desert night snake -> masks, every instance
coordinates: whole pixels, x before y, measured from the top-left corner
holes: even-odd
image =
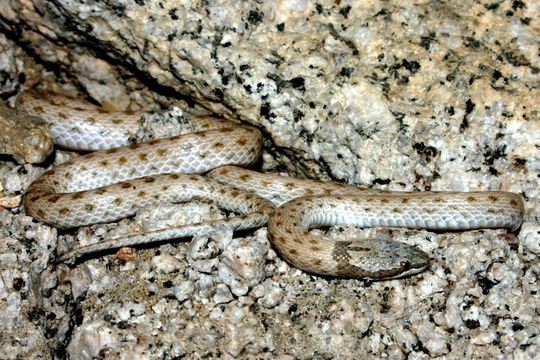
[[[63,261],[102,250],[206,233],[222,225],[237,230],[268,225],[269,238],[279,254],[293,266],[311,273],[334,276],[379,279],[400,277],[418,273],[427,267],[429,257],[413,246],[393,241],[369,239],[334,241],[312,234],[309,229],[322,226],[352,224],[361,227],[401,227],[440,230],[465,230],[481,228],[502,228],[517,229],[522,222],[523,202],[519,195],[507,192],[391,192],[321,181],[292,178],[245,169],[257,161],[261,153],[262,135],[256,128],[209,117],[192,118],[193,133],[135,144],[128,144],[146,112],[124,112],[106,111],[90,103],[53,94],[40,94],[29,91],[19,95],[16,107],[49,122],[55,143],[67,148],[82,150],[99,150],[66,162],[45,173],[32,183],[25,194],[24,203],[27,213],[36,219],[61,228],[69,228],[118,220],[135,214],[140,208],[160,203],[188,201],[192,198],[213,200],[218,206],[240,215],[211,223],[206,222],[127,236],[77,248],[59,257]]]

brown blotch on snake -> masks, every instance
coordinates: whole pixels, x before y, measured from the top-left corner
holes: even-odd
[[[48,201],[51,203],[56,203],[59,199],[60,198],[57,194],[56,196],[52,196],[48,198]]]
[[[79,200],[83,198],[84,197],[84,193],[82,192],[77,192],[79,193],[74,193],[72,197],[70,198],[73,200]]]

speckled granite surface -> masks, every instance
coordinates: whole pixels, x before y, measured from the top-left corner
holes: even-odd
[[[314,277],[288,267],[269,246],[264,228],[249,234],[219,233],[212,237],[138,250],[135,260],[121,260],[110,254],[88,260],[73,268],[53,264],[55,253],[76,242],[94,241],[124,228],[127,223],[94,226],[65,233],[32,221],[18,206],[2,204],[0,211],[0,307],[1,347],[8,358],[211,358],[344,359],[353,357],[405,359],[442,358],[534,358],[540,351],[538,286],[540,245],[539,222],[540,125],[539,116],[539,5],[534,2],[338,2],[216,2],[140,1],[94,2],[0,1],[0,26],[5,35],[34,56],[32,60],[18,48],[2,54],[2,95],[5,100],[22,84],[55,83],[50,88],[86,95],[111,108],[159,108],[179,103],[194,112],[211,112],[259,125],[268,137],[262,170],[287,170],[294,174],[397,190],[504,190],[522,193],[526,202],[526,219],[517,235],[498,230],[461,233],[432,233],[424,231],[370,231],[376,235],[416,244],[433,257],[429,270],[414,278],[372,283]],[[5,157],[0,172],[5,200],[20,194],[42,168],[34,166],[17,167]],[[70,155],[57,152],[56,161]]]

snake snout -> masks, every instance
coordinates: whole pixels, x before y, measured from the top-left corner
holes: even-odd
[[[376,280],[397,278],[404,277],[416,274],[426,269],[429,263],[429,258],[427,254],[413,246],[393,241],[368,239],[354,241],[338,242],[334,251],[334,255],[339,255],[340,263],[340,276],[367,278]]]

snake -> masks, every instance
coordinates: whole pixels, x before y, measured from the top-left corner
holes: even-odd
[[[140,128],[142,119],[151,113],[143,111],[109,111],[87,101],[56,94],[27,91],[19,95],[16,103],[17,109],[42,118],[49,123],[54,142],[64,148],[93,151],[63,163],[40,175],[26,190],[23,201],[26,212],[36,220],[64,229],[116,221],[134,215],[143,207],[201,199],[212,201],[218,206],[237,215],[224,219],[132,234],[74,248],[60,256],[58,261],[72,261],[84,255],[105,250],[209,233],[221,227],[240,230],[267,226],[269,241],[283,259],[295,267],[309,273],[330,276],[379,280],[406,277],[424,271],[429,264],[429,255],[414,246],[390,240],[366,238],[331,239],[310,230],[314,228],[336,225],[352,225],[360,227],[399,227],[446,231],[467,230],[485,228],[505,228],[515,231],[520,227],[525,209],[520,194],[500,191],[460,192],[409,192],[378,190],[351,185],[258,172],[250,169],[260,158],[263,139],[261,131],[253,126],[209,116],[192,116],[191,121],[192,133],[134,143],[136,130]]]

